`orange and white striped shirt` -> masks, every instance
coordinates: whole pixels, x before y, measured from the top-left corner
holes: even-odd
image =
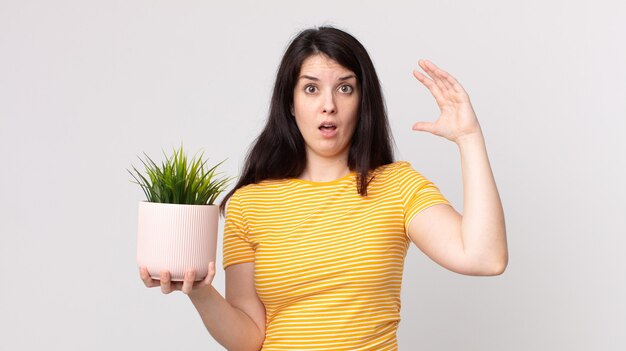
[[[404,260],[410,241],[406,231],[411,219],[424,208],[437,204],[448,203],[435,185],[413,169],[408,162],[397,162],[377,168],[373,173],[374,177],[368,187],[368,196],[362,197],[357,193],[355,172],[331,182],[314,182],[297,179],[269,180],[239,188],[232,196],[228,205],[224,232],[223,263],[224,268],[237,263],[255,262],[255,284],[258,294],[266,309],[266,336],[262,350],[397,350],[396,332],[400,318],[400,292]]]

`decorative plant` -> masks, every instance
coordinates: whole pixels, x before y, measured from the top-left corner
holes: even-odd
[[[174,149],[173,155],[169,157],[164,153],[166,160],[160,167],[145,154],[147,160],[145,161],[139,158],[146,168],[147,177],[143,176],[134,166],[132,167],[136,173],[138,178],[129,170],[128,171],[137,182],[131,181],[141,186],[149,202],[180,204],[205,205],[212,205],[220,194],[229,184],[232,178],[223,177],[215,171],[224,161],[220,162],[211,168],[205,167],[206,162],[202,159],[204,152],[196,159],[196,155],[189,163],[181,145],[178,150]]]

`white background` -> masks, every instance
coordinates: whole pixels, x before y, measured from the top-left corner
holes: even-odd
[[[221,350],[205,329],[189,300],[179,293],[166,296],[142,286],[135,263],[137,203],[145,197],[125,169],[141,165],[137,157],[145,152],[156,160],[182,142],[190,155],[202,149],[214,162],[227,158],[223,171],[237,175],[247,149],[264,124],[276,69],[286,45],[300,29],[330,23],[355,35],[370,52],[382,83],[398,151],[396,155],[435,182],[461,212],[462,188],[458,148],[445,139],[409,130],[414,121],[436,119],[438,110],[430,93],[410,74],[419,58],[428,58],[457,77],[469,93],[485,134],[490,158],[505,209],[511,261],[503,276],[486,278],[468,277],[445,271],[412,246],[407,257],[402,296],[402,319],[398,333],[400,350],[626,350],[626,266],[623,253],[626,245],[626,147],[626,4],[622,1],[423,1],[410,3],[346,1],[287,2],[133,1],[0,1],[0,338],[3,350],[172,350]],[[222,292],[224,285],[220,254],[215,286]]]

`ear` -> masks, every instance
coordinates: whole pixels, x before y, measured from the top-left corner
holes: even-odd
[[[294,105],[290,106],[290,112],[293,118],[294,116],[295,118],[295,114],[293,106]]]

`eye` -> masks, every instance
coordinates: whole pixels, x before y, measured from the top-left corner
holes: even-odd
[[[316,87],[313,85],[306,85],[304,89],[306,93],[312,94],[316,92],[317,92],[317,87]]]
[[[342,93],[346,93],[348,94],[353,92],[353,90],[352,86],[348,85],[343,85],[339,87],[339,91]]]

